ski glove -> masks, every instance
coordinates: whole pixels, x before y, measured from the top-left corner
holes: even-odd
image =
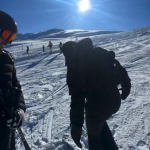
[[[80,129],[76,127],[72,126],[71,129],[71,134],[72,138],[76,145],[80,148],[82,148],[82,144],[80,142],[81,137],[82,133],[82,128]]]
[[[17,109],[13,118],[7,120],[6,126],[7,125],[10,129],[11,128],[15,129],[20,127],[20,125],[21,127],[24,122],[25,118],[25,116],[24,111],[21,109]]]

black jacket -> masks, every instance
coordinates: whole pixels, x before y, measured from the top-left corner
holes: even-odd
[[[11,91],[12,86],[13,87],[16,87],[20,89],[21,89],[21,87],[20,83],[17,78],[16,74],[16,70],[14,64],[14,60],[11,54],[5,50],[4,49],[1,53],[0,51],[0,89],[2,93],[7,91]],[[25,103],[23,95],[23,93],[20,98],[20,99],[18,107],[24,110],[24,111],[26,110]]]
[[[82,50],[80,54],[81,56],[79,59],[78,49],[75,47],[79,45],[75,42],[73,41],[69,41],[64,44],[63,43],[62,51],[65,57],[66,64],[67,68],[67,84],[69,88],[69,94],[72,95],[85,92],[85,88],[88,88],[86,87],[82,87],[81,84],[82,81],[78,79],[81,78],[83,70],[85,70],[85,67],[83,67],[83,63],[85,62],[79,63],[82,62],[78,60],[83,60],[85,54],[82,54]],[[130,93],[131,85],[130,79],[127,72],[125,68],[123,68],[121,64],[116,60],[115,61],[116,66],[117,70],[115,71],[119,72],[115,75],[117,75],[116,80],[116,86],[119,84],[121,84],[122,88],[127,94],[128,95]],[[108,51],[99,47],[96,47],[97,51],[103,52],[107,52]],[[83,43],[83,45],[80,43],[83,47],[89,48],[88,43]],[[87,77],[87,74],[93,74],[92,72],[84,73]],[[74,58],[74,57],[78,57],[76,61]],[[81,68],[80,70],[78,69]],[[88,85],[87,83],[86,86]],[[79,48],[80,50],[80,47]],[[84,84],[85,86],[85,83]],[[91,90],[91,87],[90,88]]]

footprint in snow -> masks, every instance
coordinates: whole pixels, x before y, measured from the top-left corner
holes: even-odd
[[[137,150],[149,150],[149,148],[145,141],[139,141],[137,144],[138,147]]]
[[[135,150],[135,147],[133,146],[129,146],[129,150]]]
[[[38,96],[40,99],[43,98],[43,95],[39,93],[38,92]]]

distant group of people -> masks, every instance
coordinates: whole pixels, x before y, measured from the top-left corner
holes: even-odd
[[[49,41],[49,43],[47,47],[49,47],[50,51],[51,54],[52,52],[52,47],[53,45],[51,41]],[[62,47],[63,45],[61,41],[59,44],[60,52],[62,52]],[[29,52],[30,50],[28,45],[26,51],[26,52],[29,57]],[[43,44],[42,49],[42,51],[45,52],[45,46]]]
[[[50,49],[50,53],[52,53],[52,47],[53,45],[51,41],[49,41],[49,45],[48,46]],[[63,45],[61,41],[59,44],[60,52],[63,51],[61,50]],[[43,44],[43,46],[44,46],[44,45]]]

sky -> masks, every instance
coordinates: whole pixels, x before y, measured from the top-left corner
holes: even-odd
[[[87,11],[83,12],[79,10],[78,4],[80,0],[0,0],[0,9],[6,12],[12,16],[15,20],[17,22],[18,26],[19,33],[35,33],[55,28],[67,30],[70,29],[98,30],[119,31],[125,31],[138,28],[150,26],[150,0],[89,0],[91,8]]]

